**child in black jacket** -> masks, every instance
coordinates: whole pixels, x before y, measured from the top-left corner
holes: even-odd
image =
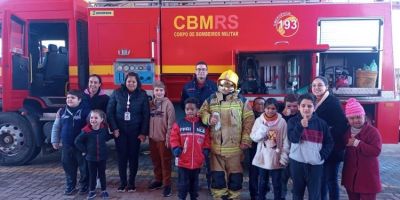
[[[89,115],[89,122],[82,130],[81,134],[76,138],[75,143],[76,147],[80,150],[85,157],[88,163],[89,173],[89,185],[90,191],[88,195],[88,199],[92,199],[96,197],[95,186],[96,188],[96,182],[97,174],[100,180],[102,193],[101,195],[103,199],[108,199],[108,194],[106,190],[106,178],[105,174],[107,155],[107,149],[106,142],[114,137],[109,132],[107,126],[105,122],[106,116],[104,112],[100,110],[92,110]]]

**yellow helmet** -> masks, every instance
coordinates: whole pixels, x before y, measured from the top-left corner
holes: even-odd
[[[219,82],[222,80],[227,80],[233,83],[234,83],[236,89],[237,87],[237,86],[239,78],[237,74],[233,71],[232,70],[228,70],[224,72],[223,72],[218,79],[218,83]]]

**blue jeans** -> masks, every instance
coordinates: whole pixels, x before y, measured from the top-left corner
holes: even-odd
[[[205,157],[205,161],[206,173],[207,187],[209,191],[211,188],[211,170],[210,163],[210,159],[209,157]]]
[[[274,196],[274,200],[280,200],[281,198],[282,186],[281,181],[282,169],[271,170],[261,169],[260,167],[259,171],[259,175],[258,196],[257,200],[266,200],[265,196],[266,196],[268,184],[269,182],[269,176],[271,176],[272,180],[273,190]]]
[[[258,194],[258,192],[259,168],[253,165],[252,166],[252,161],[255,155],[257,147],[257,143],[254,143],[254,141],[251,148],[249,148],[249,161],[248,165],[249,173],[249,190],[251,198],[253,199],[257,198]]]
[[[63,144],[62,149],[61,158],[62,164],[66,177],[66,190],[70,190],[75,188],[77,183],[77,173],[78,167],[80,172],[80,177],[79,182],[81,191],[82,190],[87,190],[88,188],[89,183],[88,170],[87,163],[81,152],[75,147],[67,145],[68,144]]]
[[[281,179],[282,189],[281,198],[284,199],[286,198],[287,192],[287,187],[288,181],[290,177],[290,169],[289,165],[287,166],[282,171],[282,175]]]
[[[339,190],[338,177],[338,173],[340,162],[338,162],[332,161],[334,162],[330,162],[324,163],[324,172],[322,177],[321,196],[321,200],[327,200],[329,196],[329,200],[339,200]],[[329,195],[328,194],[329,191]]]
[[[178,191],[178,195],[179,199],[186,199],[186,197],[189,192],[190,195],[190,199],[192,200],[196,200],[198,196],[199,184],[199,177],[200,169],[187,169],[182,167],[178,167],[178,185],[177,183]]]
[[[292,192],[293,200],[303,200],[304,196],[305,188],[307,187],[309,198],[309,200],[320,200],[321,184],[322,177],[323,171],[323,165],[314,165],[298,162],[290,158],[290,171],[293,182],[293,188]]]

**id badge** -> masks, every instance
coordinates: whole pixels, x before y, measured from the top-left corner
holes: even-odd
[[[131,118],[130,113],[131,112],[125,112],[124,115],[124,120],[126,121],[130,121]]]

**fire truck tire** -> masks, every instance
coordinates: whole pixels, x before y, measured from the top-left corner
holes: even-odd
[[[34,152],[31,157],[27,162],[29,162],[35,158],[40,153],[44,140],[44,136],[39,126],[39,119],[37,116],[30,114],[29,114],[25,116],[27,120],[31,126],[32,129],[31,129],[34,136],[35,145],[36,147],[34,150]]]
[[[22,165],[27,163],[37,156],[40,151],[40,147],[37,147],[33,133],[32,128],[27,119],[17,113],[7,112],[5,113],[0,113],[0,165]]]

